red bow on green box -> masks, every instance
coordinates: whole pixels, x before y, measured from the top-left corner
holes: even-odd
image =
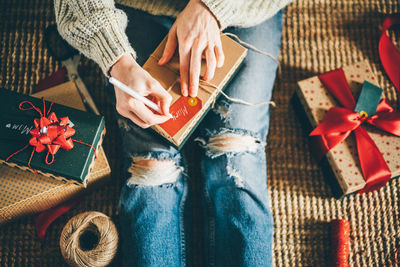
[[[31,136],[33,137],[29,140],[29,144],[35,147],[35,151],[40,153],[47,149],[48,153],[46,157],[46,163],[51,164],[54,160],[54,156],[60,148],[67,150],[73,149],[73,141],[70,137],[75,134],[75,130],[69,126],[68,121],[69,121],[68,117],[63,117],[59,120],[53,111],[48,117],[44,117],[44,116],[39,119],[34,119],[34,124],[35,128],[30,131]],[[49,153],[52,155],[52,159],[49,163],[48,158]]]
[[[356,140],[358,156],[361,168],[366,184],[364,188],[359,192],[371,192],[384,186],[391,177],[391,172],[377,146],[368,134],[362,127],[362,123],[367,123],[387,132],[395,135],[400,136],[400,113],[394,111],[384,98],[379,104],[375,115],[371,116],[363,116],[354,111],[356,104],[351,92],[343,70],[339,69],[318,76],[322,83],[335,98],[342,107],[334,107],[329,110],[323,120],[310,134],[310,136],[318,136],[321,145],[320,150],[324,154],[338,144],[342,142],[352,133],[354,133]]]
[[[34,126],[36,127],[29,131],[32,136],[28,144],[21,149],[15,152],[6,158],[6,162],[15,155],[26,149],[29,145],[34,146],[30,157],[28,163],[29,168],[36,173],[37,173],[30,165],[34,152],[44,152],[47,148],[47,154],[45,160],[46,164],[51,165],[54,161],[54,156],[60,148],[64,149],[68,151],[74,147],[73,141],[74,142],[89,146],[94,150],[96,157],[96,151],[92,145],[80,141],[72,138],[76,130],[69,126],[72,124],[67,116],[58,119],[55,113],[50,111],[54,102],[52,102],[46,114],[46,108],[45,101],[42,97],[43,105],[43,111],[38,108],[29,101],[22,101],[19,105],[19,110],[25,111],[34,109],[40,114],[40,118],[34,118]],[[22,106],[27,103],[30,107],[25,108]],[[50,162],[48,158],[50,154],[52,158]]]

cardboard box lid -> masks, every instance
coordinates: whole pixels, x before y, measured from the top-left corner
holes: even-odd
[[[221,35],[221,40],[225,57],[224,66],[216,69],[214,77],[209,81],[204,83],[200,82],[198,94],[198,99],[202,106],[200,110],[177,132],[172,136],[159,125],[153,126],[153,129],[175,145],[181,147],[182,145],[197,126],[216,98],[220,90],[224,88],[232,77],[243,61],[247,53],[247,49],[232,39],[225,35]],[[158,65],[158,61],[161,57],[166,43],[166,39],[164,39],[142,67],[151,74],[171,95],[173,99],[171,106],[173,106],[176,101],[182,97],[180,90],[179,75],[179,58],[176,52],[170,62],[163,66]],[[201,64],[201,75],[204,75],[206,68],[206,63],[204,58]],[[205,85],[208,83],[214,86]],[[215,85],[218,89],[214,88]]]
[[[39,98],[43,97],[47,100],[55,103],[60,104],[67,106],[84,111],[87,111],[84,105],[74,82],[75,81],[69,81],[64,83],[63,83],[54,87],[46,89],[36,93],[32,94],[31,96]]]

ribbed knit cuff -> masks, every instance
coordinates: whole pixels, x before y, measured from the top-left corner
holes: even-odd
[[[130,53],[136,60],[136,54],[134,50],[130,44],[128,39],[125,33],[125,29],[117,23],[112,22],[108,27],[103,29],[95,34],[91,39],[93,51],[90,51],[94,61],[99,65],[105,75],[109,78],[109,71],[112,66],[124,55]]]
[[[231,25],[231,21],[234,16],[234,8],[232,5],[235,1],[213,0],[201,0],[210,10],[214,15],[217,19],[220,25],[221,29],[221,31],[227,27]]]

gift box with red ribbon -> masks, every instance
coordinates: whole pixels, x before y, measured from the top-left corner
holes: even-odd
[[[32,97],[0,88],[0,111],[2,115],[0,119],[0,163],[4,163],[13,167],[17,167],[60,180],[86,186],[89,175],[94,165],[94,159],[96,155],[96,151],[100,148],[105,130],[103,117]]]
[[[374,115],[355,111],[357,101],[363,84],[367,82],[378,87],[377,81],[368,62],[364,61],[298,82],[298,87],[296,91],[296,96],[304,111],[311,126],[310,140],[313,153],[320,162],[326,176],[333,186],[333,193],[338,197],[356,192],[361,193],[374,191],[386,186],[389,180],[400,175],[400,113],[395,111],[384,97],[380,99]]]
[[[70,183],[60,181],[17,168],[13,168],[4,164],[0,166],[0,224],[28,215],[44,211],[54,207],[70,199],[81,200],[81,196],[110,181],[111,170],[106,156],[101,145],[97,151],[97,158],[88,180],[87,188]],[[73,81],[70,81],[35,94],[33,96],[41,98],[58,103],[81,110],[86,110],[78,91]]]

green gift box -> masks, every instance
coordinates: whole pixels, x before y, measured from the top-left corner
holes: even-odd
[[[0,88],[0,111],[2,115],[0,118],[0,162],[15,167],[36,172],[49,177],[81,185],[86,186],[88,178],[94,164],[95,153],[94,149],[99,150],[105,131],[105,122],[103,117],[46,101],[32,97]],[[75,132],[72,137],[73,148],[68,150],[63,148],[65,141],[54,155],[54,161],[51,162],[52,156],[47,152],[51,149],[54,149],[54,144],[58,144],[63,138],[58,139],[50,144],[41,141],[41,147],[43,142],[45,148],[43,152],[36,152],[36,148],[31,140],[33,136],[31,131],[37,128],[39,132],[36,140],[47,140],[47,135],[51,137],[50,130],[51,126],[56,124],[56,120],[50,122],[49,126],[43,126],[44,124],[35,127],[34,120],[39,119],[44,112],[46,113],[44,117],[50,118],[50,113],[54,113],[60,122],[61,118],[68,117],[67,123],[65,119],[62,123],[57,125],[59,134],[63,129],[67,132],[74,128]]]

